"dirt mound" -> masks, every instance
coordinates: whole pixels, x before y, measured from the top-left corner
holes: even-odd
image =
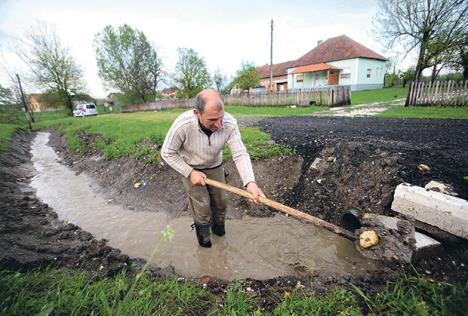
[[[322,218],[339,225],[343,213],[351,209],[355,209],[361,212],[384,214],[388,213],[395,186],[402,181],[398,174],[399,169],[396,164],[398,158],[390,153],[354,142],[349,143],[339,143],[332,147],[327,147],[321,150],[314,161],[304,160],[309,163],[304,163],[301,176],[298,183],[290,193],[290,199],[298,209]]]

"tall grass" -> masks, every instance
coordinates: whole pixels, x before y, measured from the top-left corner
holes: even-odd
[[[465,315],[468,307],[468,284],[438,284],[418,275],[402,277],[381,291],[374,294],[368,294],[356,287],[354,292],[338,287],[323,295],[305,291],[299,287],[290,292],[283,292],[268,298],[277,304],[270,313],[260,309],[260,299],[255,292],[247,291],[245,285],[237,280],[228,286],[226,293],[213,294],[205,290],[197,283],[186,280],[180,281],[174,277],[153,280],[148,274],[142,274],[136,284],[134,278],[123,272],[114,277],[92,279],[88,273],[59,269],[48,269],[40,272],[28,272],[0,271],[0,310],[3,315],[183,315],[344,315]]]

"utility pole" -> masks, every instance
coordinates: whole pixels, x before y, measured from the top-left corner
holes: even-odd
[[[273,72],[272,68],[273,64],[273,19],[271,19],[271,33],[270,50],[270,77],[269,88],[271,93],[273,91],[272,86],[272,82]]]
[[[32,114],[29,109],[26,103],[25,97],[23,91],[19,75],[17,73],[16,76],[18,81],[21,97],[22,103],[24,107],[25,113],[27,119],[29,130],[32,131],[31,120],[34,120]]]

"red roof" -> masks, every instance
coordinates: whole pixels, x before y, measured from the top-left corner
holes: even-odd
[[[367,48],[361,44],[344,35],[342,35],[337,37],[331,38],[325,41],[320,45],[316,47],[297,60],[294,64],[295,67],[305,65],[322,63],[340,60],[356,58],[366,58],[386,61],[386,58]]]
[[[287,69],[289,68],[309,65],[322,64],[328,62],[356,58],[366,58],[386,61],[386,58],[369,49],[345,35],[339,36],[328,39],[295,61],[290,61],[273,65],[273,77],[275,77],[287,75]],[[270,69],[269,64],[256,68],[261,78],[269,78],[270,74]]]
[[[292,74],[304,73],[321,71],[324,70],[334,69],[338,69],[340,68],[336,67],[323,63],[318,63],[320,64],[315,64],[303,66],[299,67],[293,71],[292,70]]]
[[[285,62],[277,64],[273,64],[273,77],[284,76],[288,75],[287,74],[287,69],[291,67],[293,67],[294,62],[296,61],[287,61],[289,62]],[[257,67],[256,69],[259,74],[261,78],[269,78],[270,76],[270,65],[263,65],[265,66]]]

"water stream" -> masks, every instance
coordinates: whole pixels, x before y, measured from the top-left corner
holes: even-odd
[[[338,275],[352,273],[354,274],[373,269],[373,264],[358,253],[350,241],[328,231],[283,215],[267,218],[245,217],[226,221],[227,234],[223,237],[213,236],[213,247],[209,249],[200,248],[189,225],[194,221],[189,217],[168,218],[165,213],[133,211],[116,204],[106,198],[95,181],[85,174],[76,175],[73,171],[61,163],[53,148],[48,145],[49,133],[38,133],[33,143],[31,151],[33,164],[37,172],[31,183],[39,198],[53,208],[61,220],[71,222],[90,232],[98,239],[104,238],[108,240],[110,246],[118,248],[124,253],[132,257],[148,258],[155,246],[157,240],[168,224],[175,230],[172,240],[163,242],[152,264],[161,267],[173,266],[178,273],[195,277],[208,275],[228,280],[246,278],[265,279],[285,275],[291,275],[298,266],[313,273],[325,273]]]

